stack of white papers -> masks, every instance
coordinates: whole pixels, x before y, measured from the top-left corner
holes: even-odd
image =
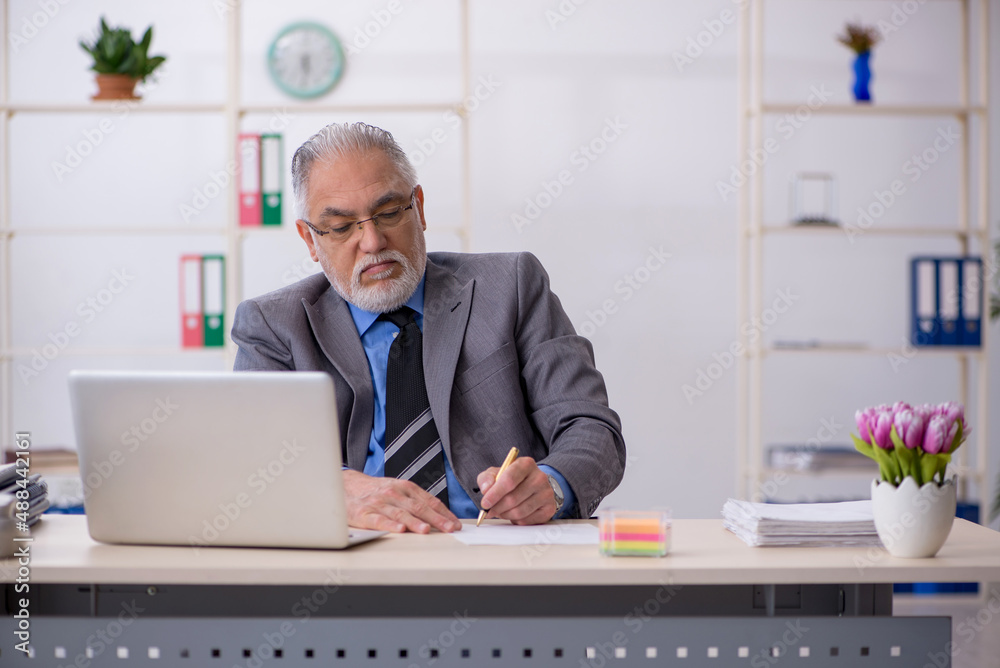
[[[881,545],[875,529],[871,500],[834,503],[780,504],[754,503],[730,498],[725,502],[722,512],[725,527],[750,546],[789,546],[812,547],[843,546],[877,546]]]

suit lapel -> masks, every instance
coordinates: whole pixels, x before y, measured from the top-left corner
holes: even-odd
[[[347,444],[347,464],[355,468],[363,467],[367,456],[374,411],[374,396],[366,355],[347,304],[331,287],[313,304],[302,301],[315,337],[324,353],[354,392],[354,400],[348,425]]]
[[[451,461],[450,438],[450,402],[454,378],[469,316],[475,281],[471,280],[464,286],[448,271],[428,260],[426,267],[423,330],[423,363],[429,402],[434,420],[446,455]]]

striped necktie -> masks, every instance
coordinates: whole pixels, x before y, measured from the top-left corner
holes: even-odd
[[[401,329],[390,347],[387,368],[385,476],[412,481],[448,506],[443,448],[430,409],[424,378],[422,362],[422,334],[415,320],[415,312],[404,305],[395,311],[380,315],[379,319],[390,321]]]

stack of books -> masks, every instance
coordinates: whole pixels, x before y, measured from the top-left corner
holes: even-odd
[[[47,483],[41,478],[41,474],[34,474],[27,477],[22,476],[22,469],[15,464],[0,465],[0,522],[14,523],[21,527],[29,527],[37,523],[44,511],[49,507]],[[27,506],[17,505],[27,501]],[[18,492],[24,492],[19,498]]]
[[[816,447],[809,445],[771,445],[768,450],[770,467],[776,469],[799,471],[814,471],[871,470],[874,476],[877,470],[873,465],[872,460],[858,452],[852,445],[827,445]]]
[[[787,504],[754,503],[730,498],[725,502],[722,512],[725,527],[750,546],[786,546],[809,547],[849,546],[879,546],[881,543],[876,532],[870,500],[833,503]]]

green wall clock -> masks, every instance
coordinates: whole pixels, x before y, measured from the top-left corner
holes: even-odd
[[[317,98],[331,90],[341,78],[345,62],[344,53],[339,40],[327,27],[314,22],[298,22],[284,28],[272,42],[268,55],[268,69],[272,79],[285,93],[303,99]]]

